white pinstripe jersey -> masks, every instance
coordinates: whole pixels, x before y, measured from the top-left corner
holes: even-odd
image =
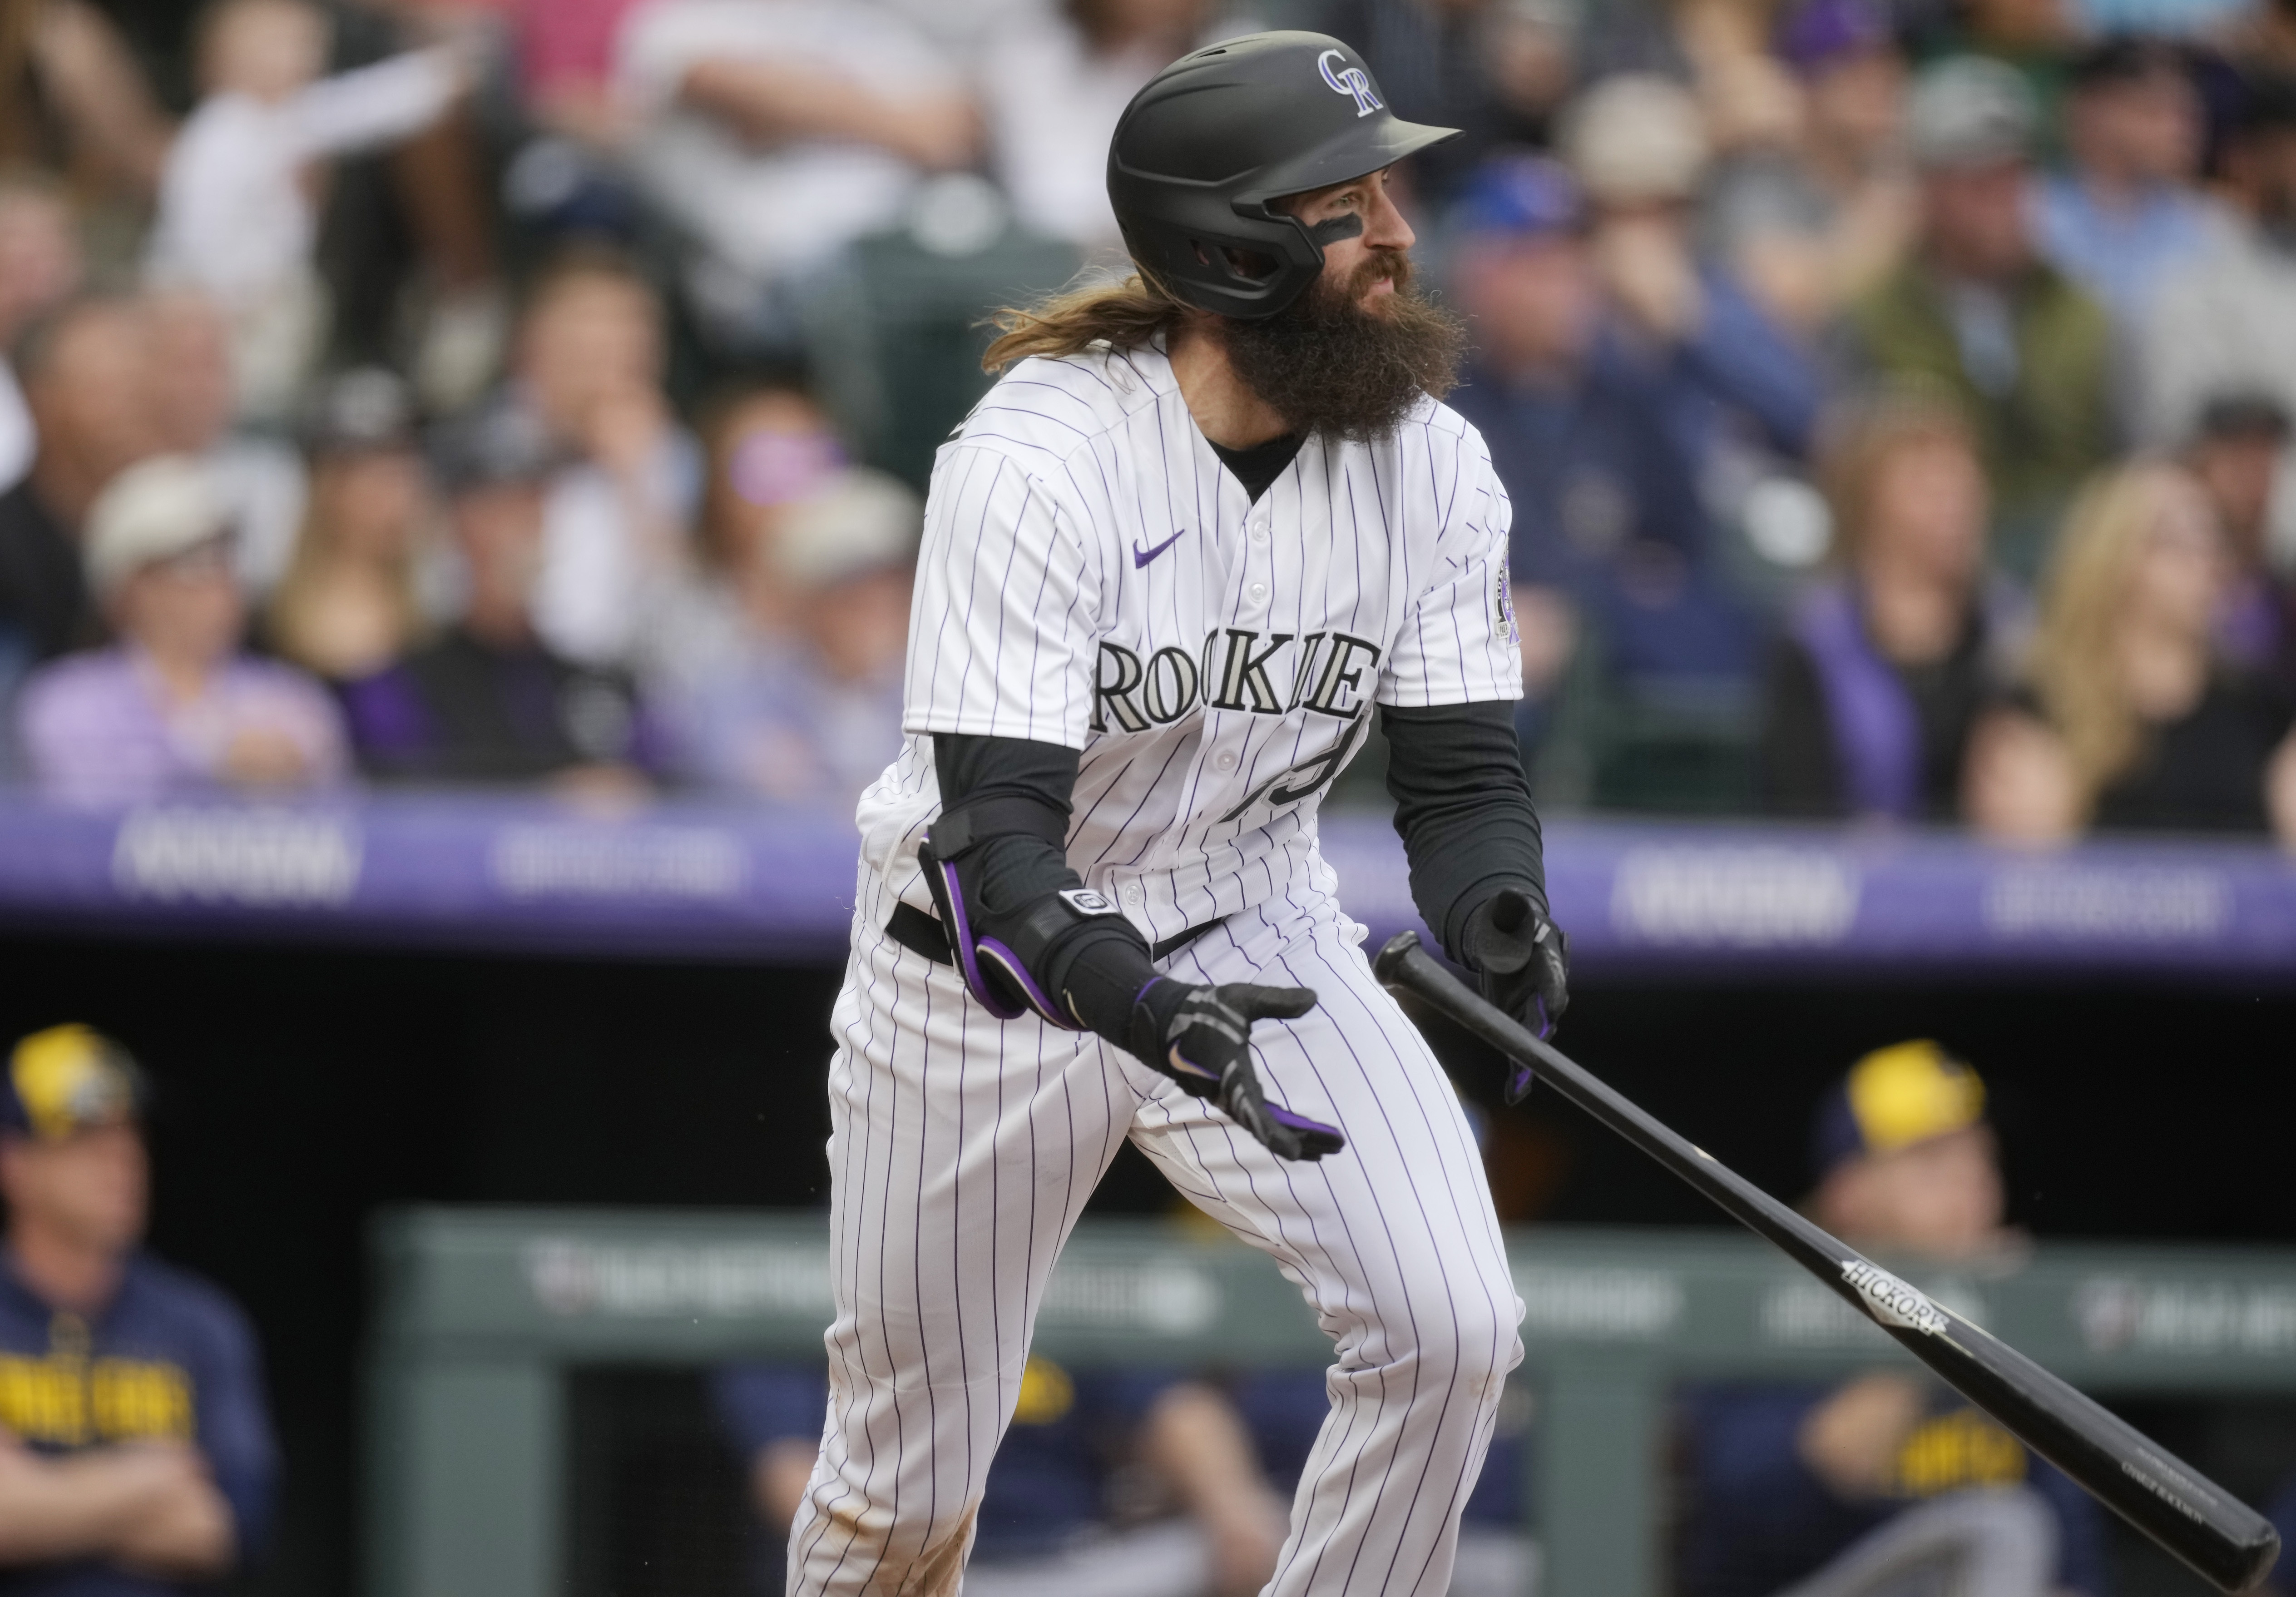
[[[911,617],[903,752],[859,805],[864,856],[907,901],[931,908],[914,852],[939,806],[930,739],[939,731],[1037,740],[1081,751],[1067,857],[1088,885],[1111,895],[1152,941],[1284,895],[1291,885],[1333,886],[1316,848],[1318,800],[1362,742],[1374,702],[1410,707],[1519,698],[1521,671],[1505,566],[1511,510],[1480,434],[1452,409],[1424,397],[1394,434],[1373,445],[1308,443],[1255,505],[1198,431],[1165,356],[1148,349],[1021,362],[990,391],[938,455]]]

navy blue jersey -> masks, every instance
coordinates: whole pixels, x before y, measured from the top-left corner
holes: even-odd
[[[1257,1449],[1263,1471],[1278,1494],[1289,1496],[1295,1489],[1331,1405],[1323,1370],[1267,1370],[1239,1377],[1227,1388]],[[1503,1400],[1482,1471],[1463,1512],[1463,1525],[1502,1528],[1521,1527],[1527,1489],[1528,1387],[1511,1384],[1507,1399]]]
[[[0,1427],[40,1453],[61,1455],[157,1438],[185,1442],[200,1449],[234,1514],[242,1563],[259,1553],[268,1529],[277,1463],[254,1338],[242,1313],[217,1288],[144,1255],[131,1258],[113,1302],[93,1320],[53,1310],[21,1281],[5,1255],[0,1255]],[[157,1597],[201,1588],[196,1585],[156,1579],[86,1560],[0,1571],[0,1597]]]
[[[1104,1519],[1111,1469],[1151,1404],[1177,1379],[1168,1372],[1129,1370],[1070,1371],[1039,1354],[1029,1357],[1011,1426],[992,1463],[977,1520],[975,1558],[1023,1557],[1054,1551]],[[738,1365],[720,1369],[712,1379],[715,1405],[729,1438],[746,1457],[775,1441],[798,1438],[814,1443],[823,1435],[828,1399],[825,1375],[816,1366]]]
[[[1944,1391],[1900,1448],[1887,1495],[1852,1501],[1837,1496],[1803,1462],[1797,1440],[1805,1419],[1837,1388],[1800,1384],[1698,1387],[1685,1394],[1690,1498],[1679,1590],[1687,1597],[1765,1597],[1808,1576],[1903,1509],[1948,1492],[1975,1486],[2030,1486],[2049,1505],[2061,1534],[2055,1589],[2105,1597],[2106,1576],[2102,1512],[2087,1494],[1981,1412]]]
[[[2284,1593],[2288,1592],[2296,1580],[2296,1476],[2283,1480],[2274,1495],[2263,1511],[2281,1536],[2282,1551],[2271,1572],[2270,1589]]]

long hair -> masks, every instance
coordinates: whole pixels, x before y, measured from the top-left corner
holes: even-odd
[[[2045,711],[2064,742],[2086,805],[2138,760],[2143,745],[2143,725],[2126,698],[2115,652],[2120,621],[2147,540],[2163,514],[2177,481],[2178,468],[2157,460],[2124,465],[2097,476],[2081,493],[2064,519],[2046,574],[2030,662],[2029,676]]]
[[[281,654],[325,677],[336,675],[335,663],[327,660],[316,640],[324,635],[324,622],[314,609],[329,572],[345,558],[338,528],[330,513],[323,467],[315,479],[287,568],[268,599],[263,613],[271,640]],[[414,549],[409,546],[390,559],[383,577],[393,622],[402,644],[419,640],[427,630],[418,591]]]
[[[1919,388],[1894,388],[1869,397],[1830,418],[1822,441],[1818,478],[1836,529],[1833,553],[1839,564],[1854,567],[1865,552],[1874,516],[1875,494],[1885,472],[1900,455],[1924,448],[1942,446],[1960,449],[1974,458],[1978,449],[1965,412],[1946,397]]]
[[[1026,358],[1037,356],[1055,358],[1077,354],[1103,342],[1119,351],[1145,346],[1177,325],[1188,308],[1146,275],[1137,273],[1120,281],[1090,284],[1057,292],[1028,308],[1000,308],[988,320],[1000,334],[983,354],[982,369],[995,375]]]

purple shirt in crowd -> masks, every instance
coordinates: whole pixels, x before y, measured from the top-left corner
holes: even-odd
[[[847,812],[899,753],[902,742],[903,681],[898,661],[889,671],[859,682],[835,678],[803,645],[778,646],[758,643],[740,660],[697,685],[681,706],[685,762],[693,776],[713,786]]]
[[[171,704],[151,662],[130,645],[70,656],[37,671],[23,687],[18,716],[25,753],[39,788],[53,796],[82,803],[122,803],[225,789],[225,756],[236,738],[260,730],[283,737],[301,753],[308,786],[340,785],[347,770],[346,743],[335,704],[317,684],[291,668],[245,656],[233,658],[212,670],[198,698]]]

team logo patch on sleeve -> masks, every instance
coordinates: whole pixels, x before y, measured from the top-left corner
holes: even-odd
[[[1515,610],[1513,603],[1511,577],[1507,564],[1502,561],[1497,568],[1494,589],[1494,621],[1496,633],[1508,643],[1521,645],[1521,637]]]

